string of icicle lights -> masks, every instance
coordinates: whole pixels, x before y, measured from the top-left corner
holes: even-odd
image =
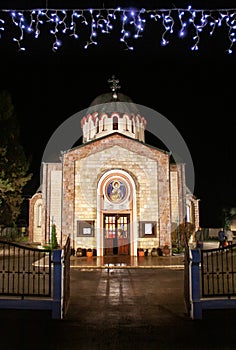
[[[26,50],[25,43],[26,36],[31,35],[36,39],[39,37],[41,32],[46,32],[42,27],[47,27],[48,32],[53,39],[52,50],[56,52],[63,43],[65,36],[69,36],[75,39],[84,40],[84,36],[83,27],[86,27],[86,36],[84,48],[88,48],[91,45],[97,45],[99,35],[104,34],[108,34],[113,31],[121,33],[119,39],[124,45],[127,50],[134,50],[134,40],[141,37],[148,22],[151,21],[159,22],[161,26],[161,45],[165,46],[171,41],[171,37],[176,31],[180,39],[189,36],[192,42],[190,50],[198,50],[201,36],[204,31],[211,36],[220,26],[225,28],[228,44],[226,51],[231,54],[233,50],[233,46],[236,40],[236,8],[226,9],[194,9],[190,6],[187,8],[153,9],[102,8],[86,9],[38,9],[8,10],[4,9],[0,10],[0,38],[4,38],[4,33],[9,29],[12,40],[16,42],[19,50]],[[10,20],[16,30],[10,30],[8,20]]]

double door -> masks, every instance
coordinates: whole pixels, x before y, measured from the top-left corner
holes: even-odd
[[[126,255],[130,254],[130,214],[105,214],[104,217],[104,255]]]

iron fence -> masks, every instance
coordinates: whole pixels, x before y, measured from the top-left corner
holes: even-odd
[[[10,242],[0,241],[0,295],[9,296],[20,296],[23,300],[25,296],[46,297],[51,297],[52,275],[51,270],[52,258],[52,254],[51,250],[33,248]]]

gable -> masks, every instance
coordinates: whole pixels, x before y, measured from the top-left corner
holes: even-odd
[[[114,147],[116,146],[123,150],[123,152],[128,151],[132,154],[137,156],[141,156],[147,160],[163,161],[164,160],[169,162],[170,153],[156,148],[135,140],[129,138],[117,133],[104,138],[100,139],[94,141],[78,147],[67,152],[64,155],[65,158],[75,159],[79,159],[86,158],[91,155],[97,153],[101,154],[104,152],[114,154]],[[118,152],[121,158],[123,157],[122,152]]]

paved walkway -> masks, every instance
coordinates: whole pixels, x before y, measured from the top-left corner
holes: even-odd
[[[184,255],[180,254],[181,255],[177,255],[168,257],[156,256],[152,257],[152,256],[137,257],[123,256],[117,256],[95,257],[97,256],[89,257],[79,257],[71,256],[71,267],[76,268],[80,267],[85,268],[101,269],[114,268],[122,269],[127,268],[131,269],[132,268],[166,268],[170,267],[183,269],[184,265]]]
[[[177,254],[169,257],[159,256],[150,256],[139,257],[121,256],[117,256],[95,257],[97,256],[89,257],[81,257],[71,256],[71,267],[74,268],[78,268],[78,267],[98,269],[111,267],[116,268],[162,268],[166,268],[170,267],[184,269],[184,254]],[[217,240],[212,242],[204,242],[203,248],[206,249],[218,248],[218,244]]]

